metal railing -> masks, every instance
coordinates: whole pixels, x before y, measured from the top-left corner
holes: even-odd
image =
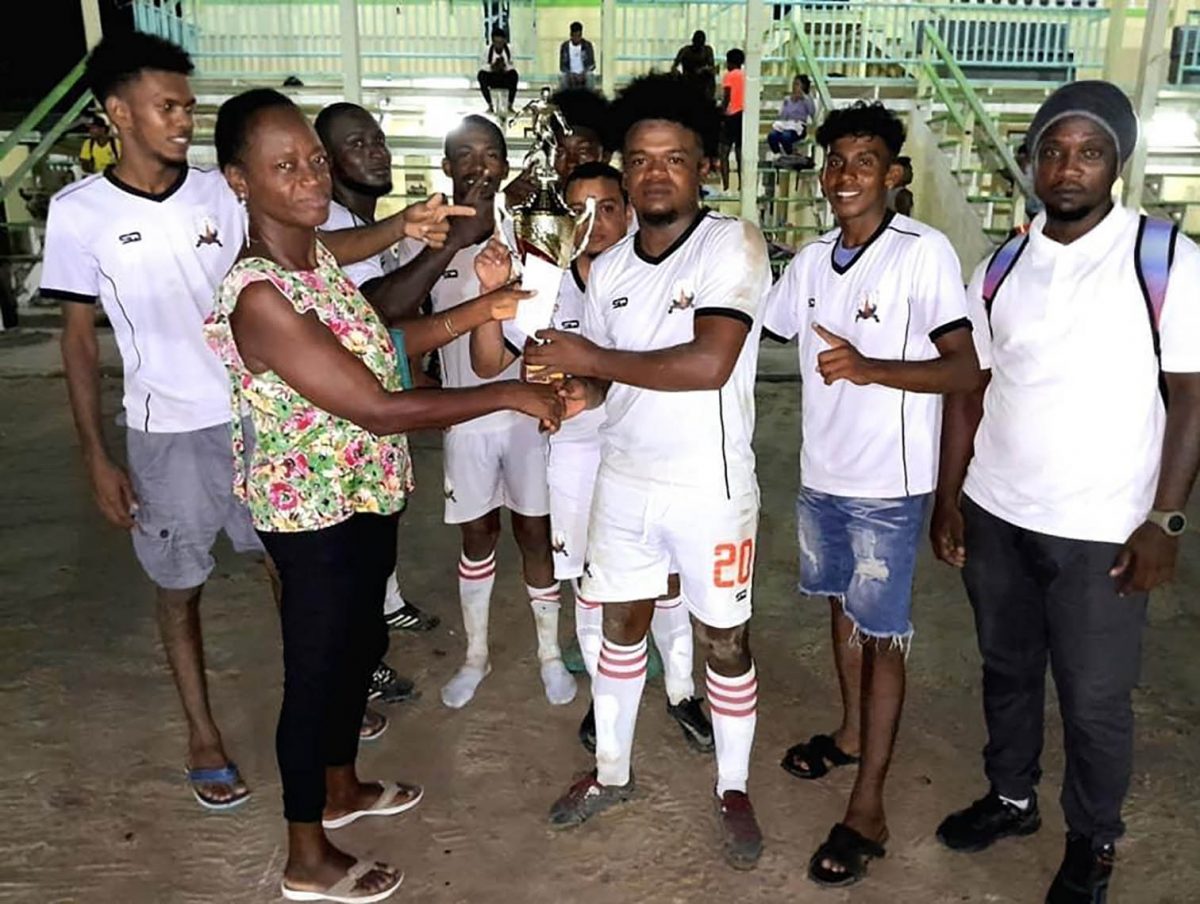
[[[1169,83],[1180,86],[1200,86],[1200,11],[1196,11],[1196,16],[1193,21],[1190,16],[1188,24],[1179,26],[1173,29],[1169,73]]]

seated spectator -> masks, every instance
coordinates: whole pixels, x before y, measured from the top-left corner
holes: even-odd
[[[501,88],[507,90],[507,114],[512,115],[517,91],[519,75],[513,64],[513,52],[508,40],[508,33],[504,28],[497,26],[492,29],[491,39],[482,56],[478,79],[479,86],[487,105],[487,112],[493,114],[497,112],[491,93],[492,89]]]
[[[783,100],[779,118],[774,123],[766,139],[772,153],[792,155],[795,145],[807,135],[807,124],[815,118],[816,108],[815,102],[810,95],[811,84],[807,75],[797,75],[793,80],[791,94]]]
[[[712,49],[706,43],[706,33],[698,29],[693,35],[692,42],[679,50],[672,65],[672,71],[678,72],[698,86],[707,98],[714,99],[716,66]]]
[[[583,38],[583,24],[577,21],[570,24],[570,39],[560,44],[559,55],[560,87],[565,88],[581,87],[594,88],[596,62],[594,48],[591,42]]]
[[[735,48],[728,51],[726,57],[727,70],[722,79],[723,96],[720,107],[723,115],[721,141],[719,151],[719,162],[723,190],[729,190],[729,172],[728,157],[730,150],[735,151],[737,170],[740,181],[742,168],[742,127],[745,92],[744,51]]]
[[[88,137],[84,141],[79,154],[79,161],[84,174],[103,173],[108,167],[116,163],[120,156],[119,142],[112,135],[107,121],[101,116],[93,115],[88,126]]]

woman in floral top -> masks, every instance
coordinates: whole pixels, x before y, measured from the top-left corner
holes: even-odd
[[[354,765],[370,675],[387,643],[382,604],[385,582],[395,565],[397,520],[414,483],[404,431],[446,426],[504,409],[518,410],[556,425],[561,409],[551,387],[506,382],[472,389],[401,391],[396,352],[385,326],[318,240],[316,230],[327,218],[331,187],[325,152],[312,128],[290,100],[271,89],[256,89],[228,100],[219,111],[215,137],[220,166],[249,213],[249,244],[222,284],[205,333],[230,371],[234,409],[247,405],[257,434],[252,459],[239,473],[237,491],[247,499],[257,529],[281,576],[285,678],[276,742],[290,845],[281,891],[288,900],[381,901],[399,886],[403,873],[385,864],[361,862],[333,846],[324,833],[366,816],[391,815],[415,807],[423,792],[416,785],[360,782]],[[466,303],[448,313],[403,324],[407,353],[419,355],[490,319],[514,316],[516,300],[528,294],[508,287]],[[242,439],[234,430],[239,463]]]

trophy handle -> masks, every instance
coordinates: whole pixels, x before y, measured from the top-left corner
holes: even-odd
[[[512,226],[515,222],[513,215],[507,206],[503,191],[498,191],[494,198],[494,234],[509,251],[513,261],[512,277],[519,277],[521,270],[521,259],[518,249],[509,237],[510,233],[506,226]]]
[[[595,222],[597,210],[595,198],[590,196],[586,199],[583,211],[576,220],[577,228],[586,221],[585,231],[581,240],[577,242],[576,247],[571,257],[572,262],[580,256],[588,244]]]

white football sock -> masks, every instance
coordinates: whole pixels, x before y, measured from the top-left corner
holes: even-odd
[[[706,665],[707,691],[715,740],[718,775],[716,788],[718,797],[731,790],[743,792],[747,790],[748,770],[756,723],[757,693],[756,667],[752,664],[744,675],[730,678],[719,675]]]
[[[538,656],[541,663],[540,671],[547,699],[553,705],[565,705],[575,698],[577,687],[574,677],[567,671],[563,663],[558,640],[558,624],[561,605],[559,586],[555,584],[546,588],[537,588],[527,585],[531,608],[533,613],[538,644]]]
[[[385,616],[387,616],[402,609],[405,605],[396,574],[392,573],[388,579],[386,587],[383,611]]]
[[[571,581],[575,600],[575,616],[576,634],[587,673],[594,682],[603,636],[603,609],[601,604],[592,602],[581,596],[578,578]]]
[[[693,675],[693,637],[690,613],[681,595],[670,599],[657,601],[650,628],[663,662],[665,687],[669,703],[675,705],[695,695]]]
[[[495,552],[483,560],[475,563],[462,554],[459,564],[459,591],[467,649],[464,665],[442,689],[441,695],[444,705],[453,708],[461,708],[473,698],[479,684],[491,669],[488,659],[488,618],[491,595],[495,580]]]
[[[631,646],[619,645],[605,638],[602,644],[596,677],[593,684],[596,730],[596,751],[597,779],[601,784],[621,786],[629,783],[634,729],[646,676],[648,658],[646,638]]]

